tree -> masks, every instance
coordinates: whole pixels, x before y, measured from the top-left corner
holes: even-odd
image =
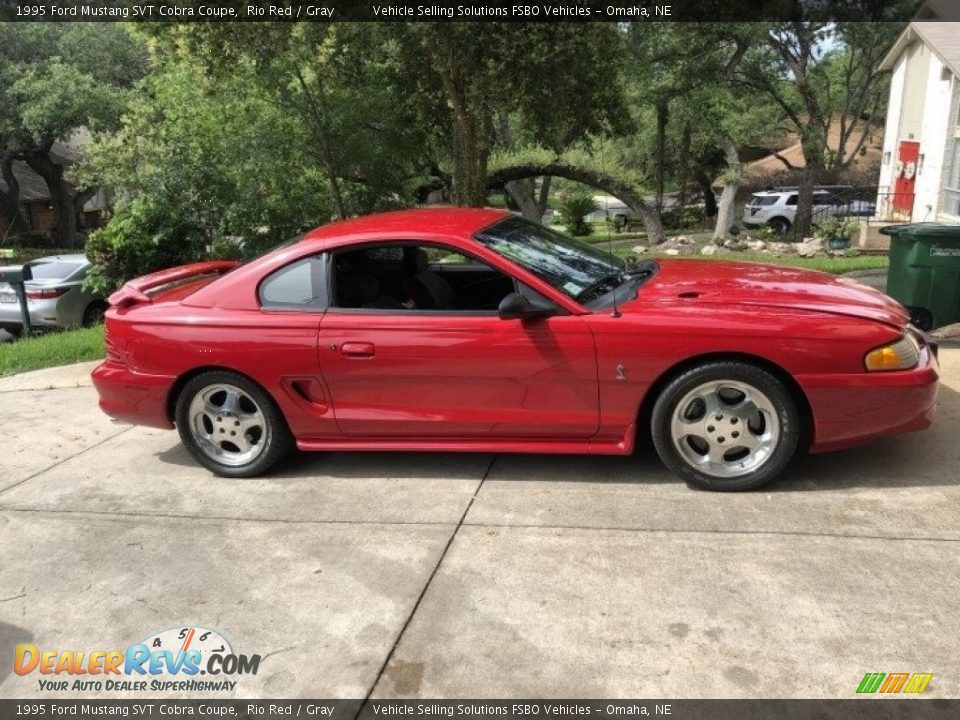
[[[239,74],[228,78],[209,79],[201,68],[184,61],[159,64],[144,85],[143,91],[130,103],[119,131],[92,144],[88,163],[78,172],[80,182],[102,184],[113,189],[117,197],[117,212],[94,244],[102,256],[106,237],[118,257],[140,257],[146,273],[153,262],[179,254],[166,248],[180,243],[188,250],[185,256],[225,238],[232,238],[250,253],[272,246],[308,228],[327,221],[335,214],[335,203],[323,167],[313,153],[303,151],[313,142],[308,129]],[[144,240],[159,252],[151,256],[146,247],[129,254],[120,247]]]
[[[903,27],[900,21],[909,2],[880,3],[869,0],[846,0],[839,9],[858,20],[836,22],[801,13],[796,21],[773,24],[766,33],[765,42],[740,65],[736,78],[744,85],[764,93],[776,103],[799,135],[805,161],[799,189],[795,224],[797,234],[802,237],[810,233],[814,186],[825,170],[843,167],[854,157],[852,144],[862,144],[867,134],[865,125],[879,122],[885,95],[876,66]],[[839,146],[835,152],[828,147],[828,136],[833,118],[839,118],[840,128]]]
[[[43,178],[48,187],[56,218],[55,244],[62,247],[76,246],[76,212],[90,194],[66,180],[64,166],[52,154],[54,142],[68,138],[81,128],[96,132],[114,129],[133,86],[146,70],[145,49],[122,26],[97,23],[0,23],[0,166],[9,188],[3,200],[3,211],[12,226],[23,227],[23,219],[17,215],[18,197],[16,183],[10,183],[13,160],[22,160]]]

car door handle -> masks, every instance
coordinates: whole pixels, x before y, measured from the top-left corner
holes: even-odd
[[[370,358],[375,356],[375,347],[373,343],[359,342],[349,342],[341,344],[341,352],[344,356],[358,358]]]

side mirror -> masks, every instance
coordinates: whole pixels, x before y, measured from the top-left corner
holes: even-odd
[[[535,303],[520,293],[514,292],[504,297],[498,308],[499,317],[504,320],[537,318],[549,316],[556,313],[556,308],[551,304]]]

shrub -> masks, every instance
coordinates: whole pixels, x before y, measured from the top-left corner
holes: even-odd
[[[826,241],[836,238],[850,240],[860,231],[860,221],[856,218],[840,218],[832,217],[826,219],[818,224],[815,230],[815,236]]]
[[[86,287],[104,293],[109,293],[131,278],[169,267],[196,261],[203,258],[208,241],[202,229],[184,218],[175,208],[141,199],[119,208],[106,226],[91,233],[86,244],[86,253],[93,266],[85,282]]]
[[[756,237],[761,240],[768,241],[775,241],[781,239],[779,233],[772,227],[768,225],[764,225],[757,230]]]
[[[592,196],[587,193],[579,193],[571,193],[563,197],[560,203],[560,210],[561,220],[570,234],[577,236],[585,236],[591,234],[593,228],[586,221],[586,216],[598,209]]]
[[[661,215],[662,221],[665,229],[671,229],[678,230],[689,229],[701,226],[705,222],[706,218],[705,208],[701,206],[687,206],[664,211]]]

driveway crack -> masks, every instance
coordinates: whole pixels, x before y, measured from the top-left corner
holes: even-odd
[[[376,676],[364,698],[353,720],[359,718],[368,704],[372,694],[381,680],[408,628],[419,608],[438,571],[484,484],[490,474],[498,456],[494,455],[491,460],[445,545],[435,565],[394,642],[386,656]]]
[[[80,456],[133,429],[133,425],[107,437],[103,438],[97,442],[36,472],[9,486],[0,490],[0,495],[23,484],[36,477],[68,461]]]

